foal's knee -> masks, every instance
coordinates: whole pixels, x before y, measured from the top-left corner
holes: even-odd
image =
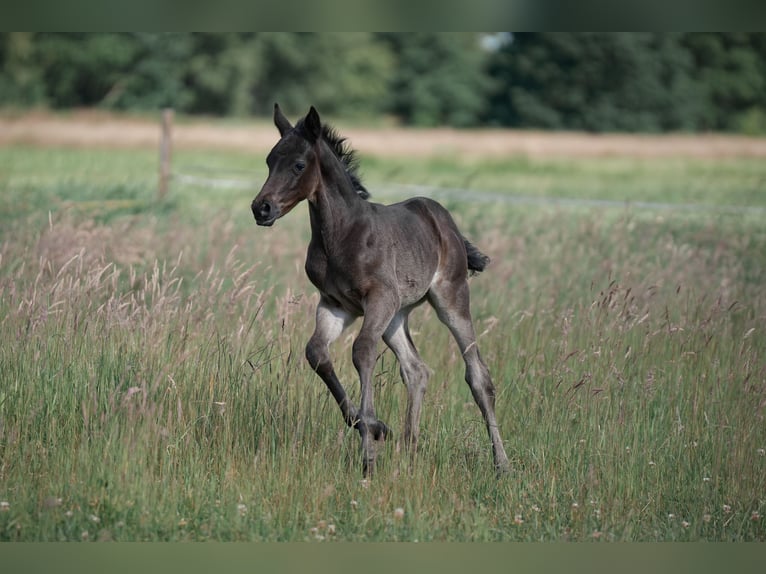
[[[306,346],[305,351],[305,355],[306,359],[313,370],[318,370],[321,364],[327,361],[328,357],[328,354],[326,346],[319,342],[311,339]]]
[[[363,337],[359,337],[354,341],[352,349],[352,361],[357,371],[362,371],[373,366],[376,358],[376,342]]]

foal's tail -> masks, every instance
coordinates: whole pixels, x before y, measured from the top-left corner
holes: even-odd
[[[463,237],[464,242],[467,254],[467,263],[468,269],[472,275],[478,272],[484,271],[484,270],[490,261],[489,257],[483,253],[475,246]]]

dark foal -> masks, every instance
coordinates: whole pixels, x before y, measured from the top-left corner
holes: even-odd
[[[405,445],[414,450],[417,440],[421,407],[429,371],[415,348],[408,327],[409,312],[427,300],[456,339],[466,365],[466,380],[483,415],[492,445],[496,470],[506,471],[508,463],[494,413],[495,394],[488,370],[480,355],[469,309],[468,273],[483,270],[489,259],[461,235],[448,211],[432,199],[418,198],[387,206],[366,201],[369,196],[357,176],[353,153],[330,127],[322,125],[314,107],[294,128],[275,104],[274,121],[282,137],[267,156],[268,178],[251,206],[257,225],[270,226],[304,199],[308,201],[312,234],[305,265],[306,274],[322,295],[316,311],[316,328],[306,347],[306,359],[327,386],[340,407],[346,424],[360,432],[365,477],[373,472],[376,451],[374,441],[386,439],[390,429],[375,415],[372,379],[378,341],[382,338],[395,354],[409,395],[403,436]],[[353,363],[360,377],[361,397],[359,409],[351,403],[334,370],[328,347],[357,317],[364,317],[361,329],[353,344]]]

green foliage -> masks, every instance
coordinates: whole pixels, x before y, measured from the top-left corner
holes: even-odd
[[[311,104],[329,114],[372,115],[383,111],[382,103],[386,98],[393,65],[391,53],[368,33],[334,33],[328,34],[306,33],[299,34],[265,33],[258,37],[259,59],[263,68],[258,82],[254,87],[253,112],[270,115],[276,100],[286,109],[307,110]]]
[[[486,55],[481,51],[475,34],[452,34],[422,33],[400,34],[389,33],[382,36],[396,57],[397,67],[391,86],[389,110],[408,123],[431,126],[444,125],[463,126],[476,125],[483,110],[488,83],[483,67]]]
[[[32,33],[6,33],[0,35],[0,104],[22,106],[37,105],[45,102],[45,80],[43,70],[38,62],[34,36]]]
[[[554,129],[655,132],[723,130],[757,134],[766,131],[766,35],[759,33],[614,33],[481,35],[473,33],[0,33],[0,106],[21,107],[40,105],[60,109],[88,106],[130,110],[152,110],[169,105],[180,112],[220,115],[269,115],[275,100],[287,109],[302,110],[313,104],[326,114],[360,119],[390,115],[408,125],[465,127],[483,124]]]
[[[721,34],[689,34],[683,38],[683,43],[694,59],[694,74],[697,85],[705,96],[706,100],[700,127],[711,130],[743,130],[747,133],[756,130],[764,134],[761,116],[766,112],[766,36],[762,34],[747,34],[743,33]]]
[[[658,131],[668,129],[695,128],[691,119],[683,115],[692,113],[696,103],[688,100],[695,94],[688,84],[689,55],[681,49],[677,37],[658,34],[557,34],[517,34],[513,42],[502,49],[493,63],[492,74],[500,78],[512,78],[495,96],[493,110],[503,123],[531,127],[624,131]],[[686,106],[677,105],[682,100]]]
[[[166,34],[75,34],[45,33],[37,35],[35,43],[35,59],[45,81],[44,102],[55,108],[101,106],[118,109],[155,109],[172,105],[182,110],[187,108],[190,95],[183,86],[185,60],[191,54],[188,35]]]
[[[251,92],[258,76],[258,57],[252,41],[252,34],[205,34],[192,34],[193,53],[187,62],[186,83],[193,96],[188,112],[195,113],[225,115],[230,114],[244,116],[251,112]]]
[[[496,82],[487,120],[505,125],[598,131],[682,131],[759,129],[759,114],[765,110],[766,54],[763,34],[740,34],[596,33],[582,34],[526,33],[516,35],[496,52],[490,63],[489,72]]]

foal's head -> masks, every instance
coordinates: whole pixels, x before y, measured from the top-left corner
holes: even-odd
[[[258,225],[270,226],[279,218],[285,215],[302,200],[311,199],[318,186],[321,175],[320,164],[320,140],[324,140],[343,166],[350,185],[360,196],[366,199],[369,195],[361,183],[356,172],[356,162],[353,151],[344,146],[344,140],[330,127],[322,124],[316,109],[312,106],[306,117],[293,126],[282,113],[279,107],[276,103],[274,109],[274,122],[280,133],[280,140],[272,149],[266,159],[269,175],[261,190],[251,204],[251,208]]]
[[[321,134],[321,124],[316,110],[312,107],[309,113],[298,128],[294,128],[275,103],[274,112],[274,122],[279,131],[281,138],[268,155],[266,160],[269,171],[268,178],[251,206],[255,218],[258,225],[270,226],[280,217],[286,214],[301,201],[308,198],[316,187],[319,174],[317,152],[315,144]]]

